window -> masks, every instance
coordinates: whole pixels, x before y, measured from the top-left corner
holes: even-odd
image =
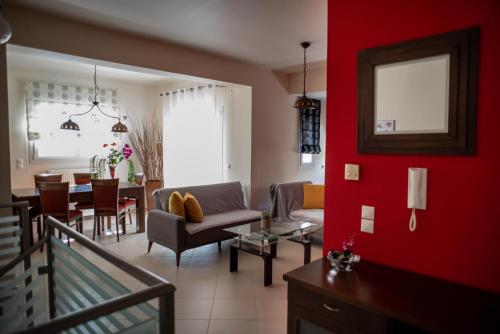
[[[68,158],[76,158],[87,159],[97,154],[103,153],[101,147],[102,143],[109,143],[120,139],[119,135],[111,133],[111,127],[117,121],[103,115],[97,110],[80,117],[74,117],[73,121],[77,122],[81,131],[61,130],[60,125],[68,119],[69,115],[81,113],[88,111],[94,98],[93,88],[88,88],[39,82],[26,82],[25,86],[28,129],[28,137],[30,141],[31,157],[35,159]],[[103,111],[113,115],[118,114],[118,104],[117,91],[101,89],[98,100]]]
[[[301,153],[300,156],[300,166],[303,167],[313,167],[314,165],[314,156],[313,154],[305,153]]]

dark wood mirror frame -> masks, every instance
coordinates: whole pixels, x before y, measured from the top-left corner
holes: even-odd
[[[471,155],[475,154],[476,110],[476,94],[479,40],[479,27],[474,27],[466,29],[396,44],[362,50],[358,55],[358,104],[357,135],[358,153],[413,154],[430,154]],[[430,57],[447,54],[450,58],[449,76],[448,133],[377,134],[374,133],[375,112],[375,66],[396,63]]]

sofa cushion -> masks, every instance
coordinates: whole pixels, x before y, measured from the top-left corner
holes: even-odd
[[[198,223],[199,223],[203,222],[204,218],[203,210],[202,209],[200,205],[195,196],[194,197],[191,193],[187,192],[184,196],[184,208],[185,206],[186,219],[191,222]]]
[[[324,185],[307,184],[303,184],[303,209],[324,209]]]
[[[178,191],[182,194],[188,192],[194,195],[197,199],[205,215],[205,216],[229,211],[246,209],[241,182],[232,182],[230,183],[222,183],[218,184],[197,186],[178,188],[166,188],[157,190],[153,193],[155,200],[156,208],[166,211],[167,208],[164,207],[165,199],[170,197],[171,192]]]
[[[210,215],[206,215],[202,224],[190,222],[186,222],[186,231],[190,234],[194,234],[213,228],[223,228],[224,225],[231,225],[241,223],[246,223],[259,220],[260,218],[260,212],[252,210],[245,209],[243,210],[235,210],[222,213],[214,214]]]
[[[182,196],[179,192],[175,191],[170,195],[170,196],[168,200],[168,212],[184,218],[185,218],[185,213],[184,200]]]
[[[295,210],[290,213],[290,218],[307,220],[309,222],[323,226],[324,218],[324,210],[322,209],[298,209],[300,210]]]

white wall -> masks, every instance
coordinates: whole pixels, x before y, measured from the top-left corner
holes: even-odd
[[[223,137],[224,141],[223,162],[223,181],[226,182],[238,181],[242,183],[247,204],[249,203],[251,187],[252,141],[252,91],[250,87],[239,86],[237,87],[225,87],[224,92],[225,106],[224,111],[223,126],[224,132]]]
[[[26,68],[8,67],[9,112],[11,181],[13,189],[30,187],[34,186],[33,175],[45,172],[50,169],[83,168],[89,168],[90,159],[46,159],[30,160],[27,137],[27,130],[26,111],[24,93],[24,81],[29,80],[45,81],[63,84],[71,84],[87,86],[93,86],[88,76],[84,76],[80,74],[68,75],[67,68],[63,74],[52,71],[48,72]],[[117,89],[120,102],[120,108],[127,113],[131,119],[152,111],[158,101],[158,88],[151,85],[135,84],[128,82],[107,79],[98,77],[99,85],[104,88]],[[123,180],[127,180],[127,164],[123,161],[117,168],[117,177]],[[24,169],[17,169],[15,160],[19,158],[24,160]],[[128,143],[128,136],[124,134],[120,144]],[[136,170],[140,170],[140,164],[134,159]]]

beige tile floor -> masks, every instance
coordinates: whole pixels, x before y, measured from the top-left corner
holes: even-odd
[[[239,254],[239,271],[235,273],[229,272],[229,240],[223,243],[222,251],[218,252],[217,243],[183,252],[180,267],[175,266],[175,252],[157,244],[153,245],[151,253],[147,253],[147,240],[146,233],[136,234],[134,224],[127,224],[127,235],[121,235],[119,244],[114,234],[99,237],[95,240],[109,250],[127,259],[131,263],[142,267],[172,282],[177,288],[175,300],[176,334],[216,333],[261,334],[275,334],[286,333],[286,312],[287,284],[282,278],[283,274],[303,264],[303,249],[301,245],[286,241],[280,243],[278,247],[278,256],[273,263],[273,284],[267,287],[263,287],[263,261],[258,257],[245,253]],[[102,264],[102,268],[133,291],[143,288],[142,284],[119,270],[113,267],[76,243],[71,245],[94,263]],[[85,219],[84,232],[87,237],[92,237],[92,219]],[[312,260],[321,257],[322,251],[320,246],[312,245]]]

